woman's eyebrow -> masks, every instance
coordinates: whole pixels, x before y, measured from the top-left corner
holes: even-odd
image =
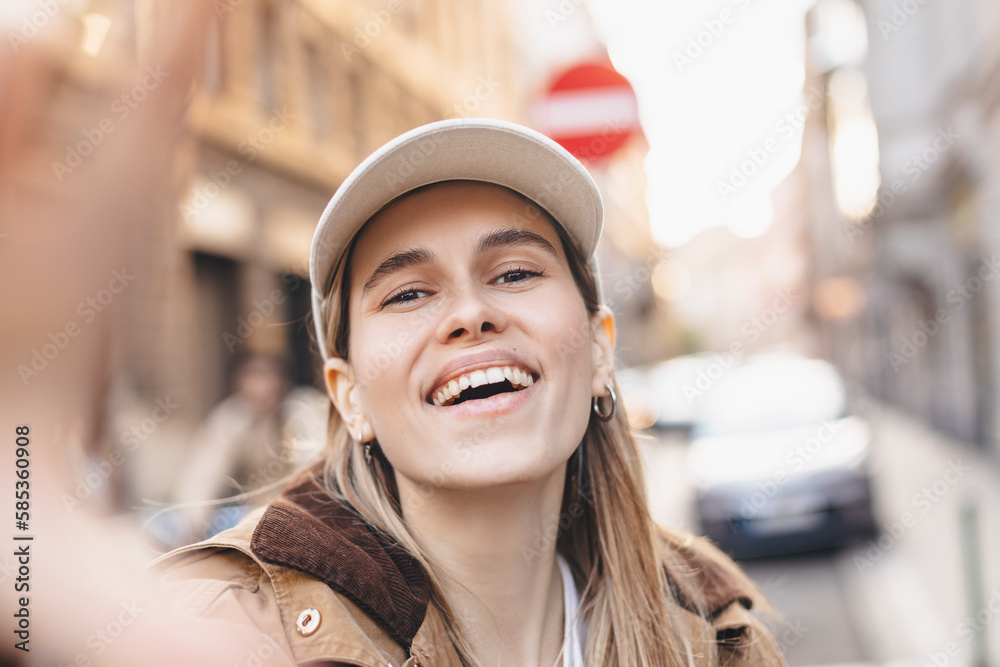
[[[380,282],[393,273],[417,265],[434,263],[435,259],[434,253],[425,248],[410,248],[395,253],[379,264],[365,283],[363,287],[363,294],[366,294]]]
[[[475,250],[477,254],[483,253],[493,249],[521,245],[533,245],[548,251],[552,254],[558,256],[555,249],[551,243],[537,233],[527,230],[508,228],[494,230],[481,236],[478,240]]]

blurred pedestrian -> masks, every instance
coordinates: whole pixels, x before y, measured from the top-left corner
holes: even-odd
[[[314,311],[332,410],[325,460],[289,485],[281,497],[231,530],[167,556],[160,564],[190,610],[235,629],[255,628],[273,642],[281,663],[329,662],[362,665],[778,665],[784,664],[775,640],[749,610],[767,603],[737,566],[704,540],[654,525],[647,508],[636,443],[616,394],[613,316],[602,304],[594,256],[604,212],[596,185],[581,164],[548,138],[514,124],[480,119],[459,119],[426,125],[395,139],[367,159],[344,182],[321,217],[311,252]]]
[[[175,498],[185,519],[171,540],[174,546],[203,538],[232,526],[251,506],[269,501],[269,490],[319,451],[322,444],[328,402],[321,393],[310,387],[291,387],[284,361],[273,357],[251,354],[238,361],[232,383],[233,391],[209,412],[192,438],[189,457],[179,476]]]

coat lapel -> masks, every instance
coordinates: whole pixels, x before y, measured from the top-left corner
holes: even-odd
[[[316,482],[312,474],[307,474],[267,508],[252,536],[251,547],[254,554],[264,562],[293,569],[315,578],[346,597],[387,629],[392,637],[404,647],[408,649],[422,622],[430,600],[430,584],[419,564],[400,547],[387,541],[346,506],[332,499]]]

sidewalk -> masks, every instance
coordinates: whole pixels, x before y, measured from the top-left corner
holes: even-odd
[[[964,444],[932,430],[913,418],[877,402],[867,401],[862,410],[871,421],[875,435],[873,467],[878,518],[884,532],[878,539],[850,550],[838,563],[847,594],[857,601],[852,607],[867,617],[859,619],[870,653],[878,664],[972,666],[978,641],[986,640],[990,658],[986,664],[1000,664],[1000,530],[1000,469],[995,462],[986,460],[974,446]],[[977,507],[981,600],[974,612],[969,606],[964,558],[961,513],[971,503]]]

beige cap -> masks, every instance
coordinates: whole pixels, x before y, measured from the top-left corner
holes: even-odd
[[[320,350],[324,358],[328,356],[323,339],[320,305],[333,273],[355,235],[372,216],[397,197],[422,186],[452,180],[471,180],[497,184],[516,191],[536,203],[563,227],[585,257],[592,259],[603,225],[603,205],[597,186],[583,165],[565,149],[547,137],[533,130],[510,122],[480,118],[459,118],[427,124],[403,134],[384,145],[362,162],[342,183],[323,212],[313,238],[310,256],[313,312]]]

